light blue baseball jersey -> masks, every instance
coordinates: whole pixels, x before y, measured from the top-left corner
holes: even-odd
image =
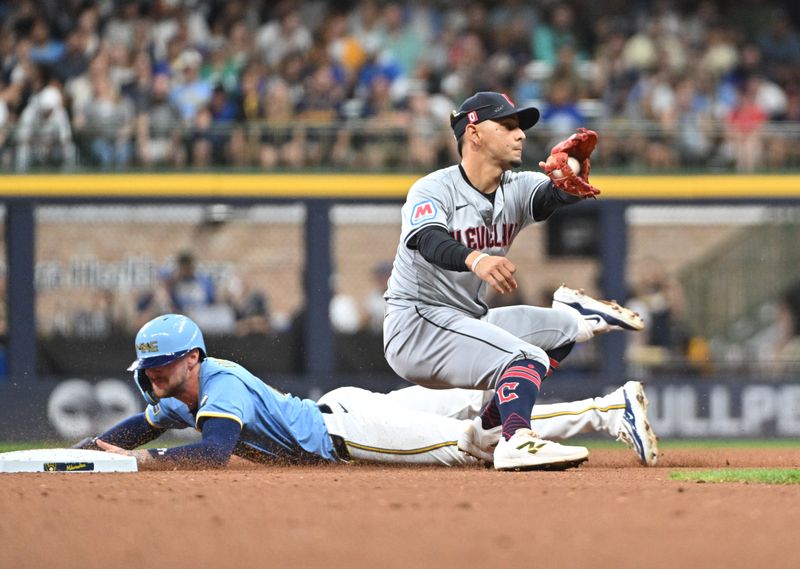
[[[240,424],[242,430],[233,454],[249,459],[262,461],[277,458],[296,460],[312,460],[322,458],[329,461],[337,461],[331,439],[316,402],[279,392],[235,362],[214,358],[208,358],[201,363],[198,406],[196,413],[192,413],[184,402],[174,398],[163,398],[158,405],[148,405],[145,414],[147,421],[156,428],[167,429],[197,428],[204,418],[220,417],[234,420]]]

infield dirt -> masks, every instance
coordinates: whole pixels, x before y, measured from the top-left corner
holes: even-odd
[[[0,568],[247,568],[252,567],[389,568],[548,567],[681,568],[800,568],[800,551],[795,542],[800,521],[800,486],[686,483],[668,479],[673,468],[726,467],[800,467],[800,449],[782,449],[728,449],[667,451],[656,468],[639,467],[629,450],[595,450],[582,468],[563,472],[502,473],[480,467],[455,469],[344,465],[316,467],[246,466],[224,471],[144,472],[133,474],[0,474]]]

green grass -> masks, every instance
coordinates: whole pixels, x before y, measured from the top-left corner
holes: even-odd
[[[43,448],[67,448],[75,442],[55,441],[31,441],[29,442],[0,442],[0,453],[5,452],[10,452],[19,450],[23,450]]]
[[[41,441],[19,442],[0,442],[0,453],[9,452],[20,450],[24,450],[46,448],[69,448],[78,441],[75,440],[68,441]],[[159,441],[154,441],[143,446],[140,448],[154,448],[168,446],[173,446],[187,444],[192,441],[170,439],[162,437]]]
[[[731,482],[765,484],[800,484],[800,469],[760,468],[737,468],[735,469],[724,469],[689,471],[675,471],[670,474],[670,480],[703,483],[727,483]]]
[[[800,439],[699,439],[679,440],[659,439],[658,445],[660,450],[701,449],[721,449],[725,448],[762,449],[800,448]],[[585,446],[591,449],[604,450],[624,448],[622,444],[609,438],[573,438],[567,444]]]

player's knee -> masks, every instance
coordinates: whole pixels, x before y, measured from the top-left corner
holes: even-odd
[[[542,364],[546,369],[545,371],[549,370],[550,364],[550,359],[547,353],[540,347],[531,345],[523,350],[513,358],[509,360],[504,368],[505,369],[513,365],[517,362],[524,359],[534,360],[535,361]]]
[[[564,338],[562,345],[568,343],[575,341],[581,329],[581,315],[576,311],[568,311],[552,310],[556,317],[556,321],[555,325],[557,329],[562,331]]]

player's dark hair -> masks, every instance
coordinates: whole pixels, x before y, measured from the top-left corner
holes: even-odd
[[[457,140],[457,150],[460,157],[462,156],[462,149],[464,141],[464,137],[463,136],[458,139]]]

